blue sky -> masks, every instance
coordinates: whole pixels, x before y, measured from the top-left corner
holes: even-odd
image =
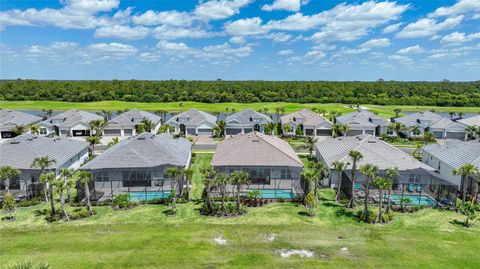
[[[0,0],[0,78],[69,79],[195,79],[208,80],[220,78],[231,80],[376,80],[380,78],[387,80],[480,80],[480,0],[353,1],[317,0],[145,0],[141,1],[111,0],[64,0],[60,1],[30,0]]]

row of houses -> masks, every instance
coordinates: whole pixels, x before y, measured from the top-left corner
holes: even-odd
[[[468,135],[467,126],[480,125],[480,116],[472,117],[455,121],[431,112],[418,112],[388,120],[368,111],[362,110],[339,116],[334,119],[335,123],[350,126],[345,136],[354,136],[366,134],[380,136],[384,134],[395,135],[394,131],[390,127],[392,123],[400,123],[404,125],[403,135],[412,136],[422,135],[426,132],[430,132],[438,139],[457,139],[466,140]],[[171,126],[171,131],[177,133],[182,132],[188,135],[213,135],[213,131],[217,123],[217,116],[195,109],[190,109],[174,116],[164,123],[161,117],[152,113],[136,109],[132,109],[108,121],[103,131],[103,136],[120,137],[128,137],[136,134],[136,126],[145,119],[153,123],[155,127],[150,131],[155,134],[162,124]],[[89,123],[94,120],[99,120],[104,118],[94,113],[72,109],[44,120],[40,117],[18,111],[2,109],[0,113],[0,130],[2,139],[10,138],[16,136],[12,129],[16,126],[26,126],[37,124],[40,128],[40,135],[54,134],[64,137],[85,137],[91,134]],[[308,136],[331,136],[334,124],[323,116],[308,109],[303,109],[283,116],[279,120],[282,126],[290,126],[290,130],[283,130],[288,134],[301,133]],[[239,112],[226,116],[225,121],[226,125],[225,132],[228,136],[255,131],[263,133],[268,122],[272,122],[271,118],[267,115],[251,109],[246,109]]]
[[[168,197],[173,187],[178,191],[189,185],[183,179],[179,182],[172,180],[165,169],[170,167],[187,168],[191,165],[192,143],[185,138],[175,138],[167,132],[159,135],[144,132],[125,139],[88,162],[88,146],[85,142],[63,137],[49,137],[26,134],[18,136],[0,144],[0,166],[8,165],[21,170],[21,175],[13,180],[10,189],[16,191],[17,197],[28,197],[36,193],[40,169],[31,165],[35,157],[47,156],[57,162],[47,169],[58,173],[60,168],[68,168],[88,170],[93,174],[93,180],[90,186],[93,199],[110,199],[119,193],[130,192],[133,200],[142,200]],[[428,197],[428,199],[418,199],[423,203],[446,203],[453,201],[461,184],[459,177],[451,175],[451,169],[455,169],[466,163],[480,164],[480,141],[449,141],[443,145],[429,145],[424,148],[423,162],[370,134],[364,134],[356,136],[334,138],[330,137],[316,143],[316,159],[328,166],[329,172],[323,183],[327,187],[337,187],[341,180],[345,195],[350,196],[359,191],[359,197],[364,190],[367,179],[357,171],[356,175],[356,184],[352,185],[352,162],[349,156],[351,150],[359,151],[364,157],[356,165],[369,164],[377,165],[382,175],[389,168],[395,167],[399,169],[399,175],[394,178],[393,194],[399,196]],[[238,170],[249,172],[251,183],[242,190],[243,194],[259,189],[263,198],[291,198],[305,194],[309,184],[300,177],[305,165],[288,143],[280,138],[255,131],[228,137],[218,145],[210,164],[220,172],[231,173]],[[334,161],[343,161],[349,164],[346,170],[341,172],[335,170]]]

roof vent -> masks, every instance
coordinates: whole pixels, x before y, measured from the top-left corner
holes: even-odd
[[[19,141],[11,141],[10,144],[18,144],[21,142]]]
[[[368,140],[368,143],[376,143],[376,140]]]
[[[253,139],[252,142],[257,143],[261,141],[257,139]]]
[[[138,140],[145,140],[145,137],[138,137]]]

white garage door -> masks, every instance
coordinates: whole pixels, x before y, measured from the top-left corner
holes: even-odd
[[[323,130],[317,129],[316,131],[316,135],[319,136],[331,136],[331,130]]]
[[[121,134],[121,130],[119,129],[105,129],[104,131],[104,135],[107,136],[120,136]]]
[[[347,136],[355,136],[360,135],[362,134],[362,130],[351,130],[347,132]]]
[[[210,129],[198,129],[198,135],[212,135],[212,130]]]

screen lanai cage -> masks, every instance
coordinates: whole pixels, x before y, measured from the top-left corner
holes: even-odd
[[[449,182],[441,178],[439,174],[421,168],[409,170],[400,170],[398,175],[393,179],[392,190],[390,197],[391,204],[396,205],[402,203],[406,205],[417,205],[431,207],[454,207],[457,196],[457,185]],[[364,201],[367,179],[363,174],[357,171],[356,176],[355,185],[353,189],[355,197],[359,202]],[[342,191],[349,200],[352,196],[352,189],[351,170],[346,170],[342,175]],[[381,198],[380,191],[370,184],[369,193],[369,198],[372,204],[378,204]],[[386,177],[384,170],[380,170],[376,176]],[[383,198],[385,202],[388,200],[388,191],[384,191]]]
[[[175,189],[176,195],[179,195],[181,190],[186,186],[182,174],[175,178],[171,178],[164,172],[167,167],[146,168],[112,169],[103,169],[89,170],[92,175],[92,179],[89,185],[90,195],[92,201],[100,201],[112,199],[117,195],[123,193],[130,193],[130,201],[140,201],[169,198],[173,194],[172,190]],[[83,200],[85,193],[82,186],[76,185],[79,190],[77,200]]]

